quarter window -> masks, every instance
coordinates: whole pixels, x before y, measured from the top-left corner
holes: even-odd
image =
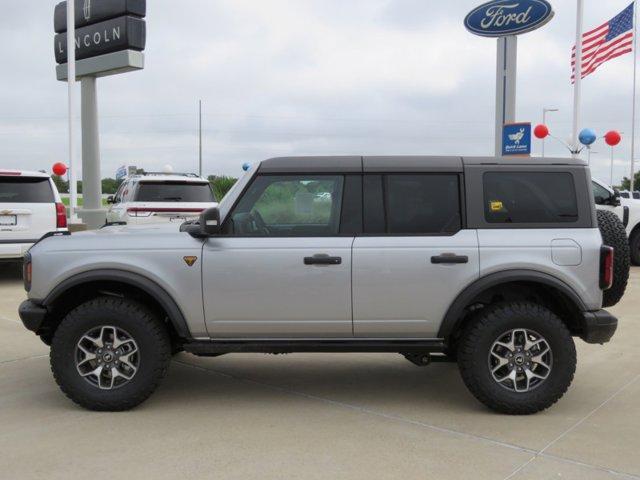
[[[326,236],[337,235],[339,231],[340,216],[344,180],[343,176],[320,175],[312,176],[289,175],[279,176],[264,175],[257,177],[243,196],[231,216],[233,234],[237,235],[260,236]]]
[[[486,222],[491,223],[520,223],[524,224],[535,223],[544,224],[577,222],[579,218],[576,193],[573,177],[570,173],[532,172],[489,172],[484,174],[484,207]]]

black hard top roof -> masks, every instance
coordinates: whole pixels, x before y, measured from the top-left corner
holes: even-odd
[[[432,172],[462,172],[464,167],[468,165],[560,165],[587,166],[586,162],[581,159],[567,158],[503,157],[470,157],[448,156],[300,156],[296,157],[279,157],[261,161],[259,168],[260,173],[338,173],[413,172],[427,171]]]

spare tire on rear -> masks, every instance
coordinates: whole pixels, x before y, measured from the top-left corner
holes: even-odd
[[[629,276],[630,266],[630,248],[624,225],[617,216],[613,212],[604,210],[597,210],[598,225],[605,245],[609,246],[614,248],[614,275],[612,287],[604,292],[603,301],[603,307],[610,307],[616,305],[621,299],[625,292]]]

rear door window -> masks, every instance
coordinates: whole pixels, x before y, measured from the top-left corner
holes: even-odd
[[[55,201],[54,194],[49,179],[45,177],[0,176],[0,203],[52,203]]]
[[[458,174],[408,174],[364,175],[365,232],[371,234],[410,235],[448,235],[458,232],[462,227],[460,183]]]
[[[513,223],[532,224],[575,223],[579,219],[577,198],[573,175],[567,172],[486,172],[484,176],[484,208],[485,218],[488,223]]]
[[[142,202],[216,202],[209,182],[198,183],[194,182],[168,181],[160,181],[148,182],[140,181],[136,192],[135,201]]]

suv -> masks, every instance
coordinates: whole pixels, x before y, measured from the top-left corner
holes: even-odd
[[[269,159],[243,175],[218,206],[204,211],[198,222],[186,222],[178,231],[164,226],[146,229],[115,226],[91,232],[47,238],[32,248],[25,260],[25,283],[29,298],[19,308],[23,324],[51,345],[51,369],[62,390],[79,405],[96,410],[125,410],[139,404],[151,394],[167,371],[172,353],[182,350],[203,357],[238,352],[286,353],[297,352],[397,352],[421,367],[435,361],[457,362],[466,385],[479,400],[499,412],[527,415],[547,408],[563,396],[572,381],[576,365],[575,336],[589,343],[607,343],[617,328],[617,319],[602,309],[603,293],[613,282],[613,249],[604,245],[597,225],[589,169],[582,161],[570,159],[515,159],[440,157],[311,157]]]
[[[628,238],[631,262],[635,265],[640,265],[640,202],[636,199],[624,198],[620,198],[620,193],[616,191],[605,183],[593,178],[593,187],[596,205],[599,210],[607,210],[616,214],[624,224]]]
[[[114,196],[109,196],[107,202],[111,205],[107,213],[107,223],[146,224],[178,222],[178,224],[190,219],[196,219],[202,211],[217,205],[210,183],[205,179],[194,174],[170,173],[157,173],[149,172],[128,177],[122,183]]]
[[[50,176],[46,173],[14,170],[2,170],[0,174],[0,261],[5,260],[12,261],[21,260],[26,251],[41,237],[48,232],[65,231],[67,227],[66,208],[62,203],[56,187]]]

